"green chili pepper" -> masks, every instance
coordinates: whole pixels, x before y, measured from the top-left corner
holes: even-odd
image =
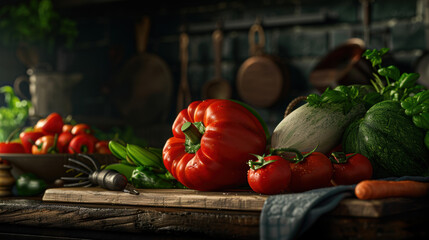
[[[46,182],[42,179],[39,178],[35,175],[31,173],[26,173],[19,176],[16,181],[16,186],[17,194],[20,196],[34,196],[38,195],[42,193],[46,190],[47,186]]]
[[[140,166],[135,169],[132,173],[131,180],[132,185],[136,187],[137,188],[142,188],[151,189],[156,188],[163,189],[176,188],[177,182],[176,180],[170,180],[165,178],[167,177],[162,177],[150,170],[142,166]]]

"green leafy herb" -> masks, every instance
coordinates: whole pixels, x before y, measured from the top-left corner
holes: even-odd
[[[383,98],[378,98],[372,97],[373,99],[382,100],[390,100],[401,101],[408,97],[413,95],[423,90],[424,88],[423,86],[416,84],[418,79],[421,76],[417,73],[401,73],[397,67],[392,65],[385,67],[382,66],[382,57],[390,50],[387,48],[383,48],[379,50],[375,49],[371,50],[369,49],[364,52],[362,56],[366,59],[370,61],[375,70],[373,73],[373,79],[370,80],[375,89]]]
[[[323,105],[328,106],[340,105],[342,110],[345,115],[355,106],[364,102],[360,93],[359,87],[355,86],[345,86],[341,85],[333,89],[327,88],[321,95],[313,94],[308,95],[307,100],[310,106],[314,106],[319,107]]]
[[[371,62],[373,67],[375,67],[377,66],[381,68],[382,58],[389,50],[388,48],[383,48],[379,50],[376,49],[370,50],[369,49],[364,52],[362,56]]]
[[[16,96],[12,87],[10,86],[4,86],[0,88],[0,94],[3,94],[5,98],[5,102],[6,106],[0,107],[0,141],[5,141],[12,132],[18,128],[22,127],[27,119],[28,115],[28,111],[31,106],[30,102],[26,100],[21,100]]]
[[[412,96],[407,97],[405,100],[401,101],[401,107],[405,110],[405,114],[412,117],[412,120],[415,126],[419,127],[426,131],[425,144],[429,150],[429,90],[425,90],[416,94]]]

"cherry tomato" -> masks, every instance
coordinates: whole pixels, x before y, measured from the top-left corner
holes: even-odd
[[[363,180],[371,179],[373,171],[373,168],[368,158],[361,154],[355,153],[347,154],[335,152],[331,156],[331,162],[333,163],[334,173],[332,179],[332,185],[347,185],[356,184]]]
[[[58,149],[60,153],[67,153],[68,151],[68,147],[70,142],[73,138],[74,136],[71,132],[65,131],[66,132],[62,132],[58,137],[57,146],[58,144]]]
[[[68,148],[68,152],[73,154],[76,153],[93,153],[94,151],[94,146],[95,144],[92,138],[90,137],[93,135],[85,134],[80,134],[76,136],[70,141]]]
[[[29,131],[25,132],[21,132],[19,136],[19,137],[24,148],[26,153],[32,153],[32,147],[36,140],[44,135],[42,132],[38,131]]]
[[[108,146],[109,142],[110,141],[102,140],[100,141],[98,141],[95,145],[95,151],[96,153],[105,154],[111,154],[111,152]]]
[[[0,153],[25,153],[25,150],[22,144],[18,142],[1,142],[0,145]]]
[[[256,161],[249,161],[248,163],[250,167],[247,174],[248,183],[252,190],[258,193],[265,194],[277,194],[285,191],[289,185],[291,180],[291,172],[290,163],[282,157],[278,156],[271,156],[257,156],[258,160]]]
[[[73,125],[69,124],[64,124],[62,130],[62,132],[70,132],[70,134],[73,127]]]
[[[59,152],[57,148],[56,139],[57,138],[51,135],[46,135],[37,139],[35,143],[32,147],[32,154],[42,154],[57,153]]]
[[[292,174],[291,181],[287,191],[296,192],[302,192],[313,189],[331,186],[331,180],[333,173],[333,167],[329,158],[324,154],[319,152],[315,152],[316,149],[310,152],[306,153],[301,153],[299,150],[290,148],[285,148],[281,149],[272,149],[270,153],[284,156],[287,160],[292,161],[290,165]],[[292,152],[296,155],[294,158],[287,154]]]
[[[83,134],[81,133],[90,134],[92,133],[92,129],[91,128],[88,124],[80,123],[75,125],[74,125],[72,129],[71,128],[71,133],[74,135]]]

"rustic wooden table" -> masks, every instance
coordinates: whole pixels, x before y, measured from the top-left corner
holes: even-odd
[[[190,190],[177,190],[176,195],[160,190],[146,190],[128,203],[115,201],[125,199],[124,194],[95,188],[90,190],[66,191],[59,189],[50,190],[44,197],[21,198],[15,197],[0,198],[0,239],[128,239],[259,239],[259,217],[265,196],[245,193],[202,193]],[[427,198],[414,199],[396,198],[366,201],[350,198],[344,200],[331,212],[321,217],[301,238],[306,239],[312,237],[320,239],[429,239],[429,230],[427,222],[429,207]],[[218,204],[217,207],[211,207],[207,204]],[[221,202],[230,207],[222,207]]]

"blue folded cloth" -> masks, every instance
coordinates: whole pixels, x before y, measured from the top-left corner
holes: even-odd
[[[301,193],[296,193],[273,195],[268,197],[263,207],[260,217],[260,240],[277,240],[281,239],[285,240],[297,238],[309,228],[320,216],[333,210],[343,198],[354,196],[354,190],[356,185],[347,185],[316,189]],[[387,178],[382,180],[411,180],[425,182],[429,182],[429,177],[424,177],[407,176],[399,178]]]

